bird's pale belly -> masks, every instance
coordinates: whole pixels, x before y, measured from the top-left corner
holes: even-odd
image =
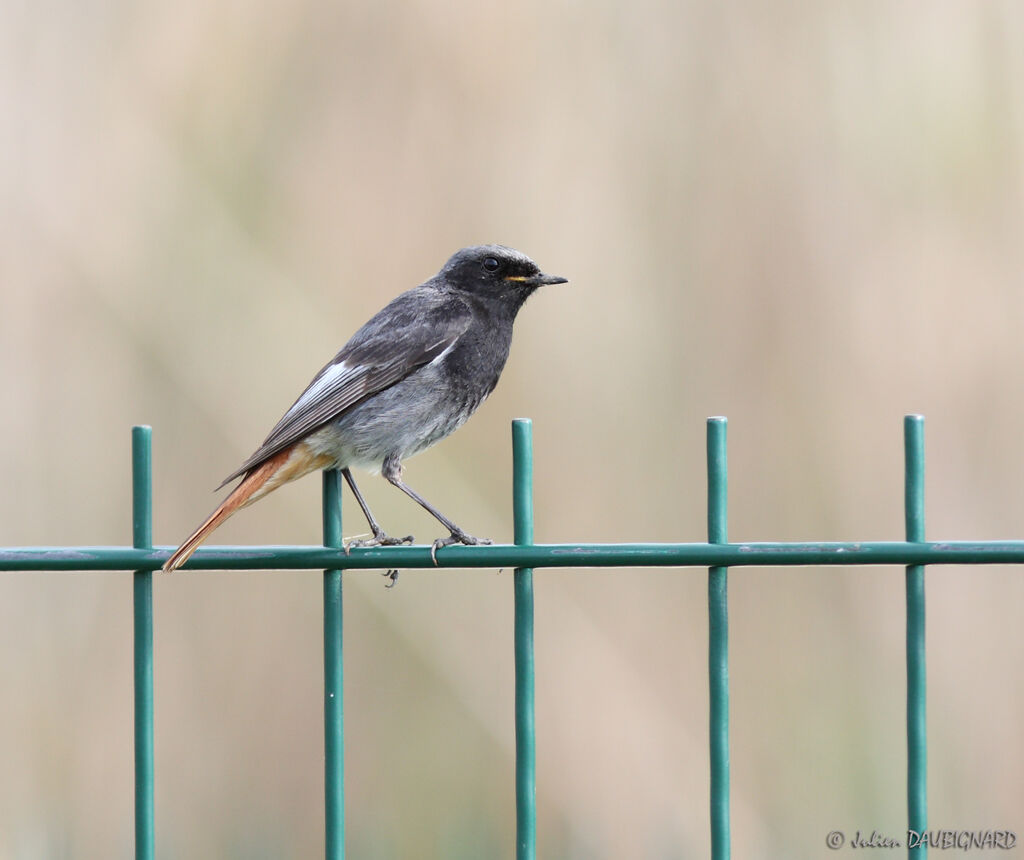
[[[452,433],[467,420],[486,397],[485,393],[463,392],[456,401],[450,387],[445,387],[432,371],[425,374],[414,374],[387,390],[351,408],[344,414],[308,437],[308,443],[313,451],[330,455],[338,468],[355,467],[375,473],[379,472],[385,458],[394,455],[404,459],[426,449]],[[450,408],[440,408],[440,401],[447,401]]]

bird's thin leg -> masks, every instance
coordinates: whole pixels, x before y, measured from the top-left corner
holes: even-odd
[[[368,522],[373,534],[373,538],[366,540],[351,540],[345,548],[347,553],[350,548],[357,547],[388,546],[392,545],[411,544],[414,539],[411,535],[401,538],[394,538],[387,535],[377,522],[359,490],[347,466],[341,470],[342,474],[349,486]]]
[[[383,462],[382,473],[384,478],[415,501],[446,527],[451,532],[449,537],[436,539],[432,544],[431,557],[435,565],[437,565],[436,552],[441,548],[457,543],[471,545],[492,544],[491,540],[477,538],[467,533],[428,502],[414,490],[402,481],[401,476],[402,467],[398,456],[390,456]]]

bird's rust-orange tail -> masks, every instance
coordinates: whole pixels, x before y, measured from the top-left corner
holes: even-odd
[[[239,509],[252,503],[278,487],[317,469],[327,468],[333,461],[328,454],[314,452],[304,440],[281,451],[246,473],[238,485],[207,519],[192,533],[170,557],[161,569],[170,573],[185,564],[198,547],[208,538],[210,534]]]

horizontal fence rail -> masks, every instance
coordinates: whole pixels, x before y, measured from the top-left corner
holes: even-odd
[[[349,554],[320,546],[225,546],[198,549],[184,568],[177,571],[259,569],[292,570],[337,569],[537,568],[823,566],[1024,564],[1024,540],[997,541],[859,542],[790,542],[566,544],[451,546],[437,552],[437,565],[431,560],[430,546],[355,548]],[[176,547],[165,546],[143,551],[124,547],[52,547],[0,547],[0,571],[57,571],[72,572],[158,570]]]
[[[323,546],[216,546],[199,548],[183,570],[322,570],[324,619],[325,856],[330,860],[344,858],[344,789],[342,572],[362,569],[513,568],[516,772],[516,860],[536,858],[536,807],[533,622],[534,618],[533,570],[540,568],[697,567],[708,569],[710,819],[712,860],[730,857],[729,765],[728,567],[903,565],[906,569],[907,761],[908,826],[923,833],[927,819],[926,770],[925,566],[942,565],[1024,564],[1024,540],[988,541],[924,541],[924,420],[915,414],[904,418],[906,541],[828,542],[728,542],[726,418],[709,418],[707,430],[708,543],[533,544],[532,454],[531,425],[525,418],[513,422],[513,505],[515,541],[513,545],[445,547],[433,559],[429,545],[342,549],[341,482],[335,469],[323,473]],[[134,427],[132,435],[133,487],[133,547],[0,547],[0,572],[58,572],[133,571],[135,653],[136,858],[148,860],[155,854],[153,756],[153,571],[161,567],[175,547],[152,547],[152,521],[150,428]],[[925,846],[909,851],[924,857]]]

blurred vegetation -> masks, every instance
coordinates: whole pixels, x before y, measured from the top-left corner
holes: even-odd
[[[902,535],[901,415],[927,414],[929,537],[1019,538],[1024,502],[1024,338],[1024,11],[1015,3],[658,3],[282,2],[4,3],[0,42],[0,280],[0,545],[129,543],[129,425],[154,426],[156,542],[174,544],[216,504],[210,490],[253,449],[316,370],[387,299],[431,275],[458,246],[492,240],[515,246],[573,282],[538,294],[524,309],[503,383],[466,429],[408,465],[408,480],[472,532],[510,539],[510,418],[534,418],[538,541],[702,540],[704,532],[704,416],[729,415],[733,539],[899,539]],[[706,627],[703,571],[537,572],[539,848],[546,859],[707,856]],[[733,840],[737,857],[818,857],[830,829],[899,833],[905,819],[902,570],[736,570],[731,577]],[[358,858],[505,858],[513,855],[511,572],[407,572],[391,592],[373,571],[346,576],[347,803],[350,856]],[[315,573],[159,576],[155,589],[157,836],[162,857],[315,857],[322,852],[320,585]],[[117,574],[0,577],[0,858],[125,857],[132,847],[130,579]],[[1019,568],[929,570],[930,821],[941,827],[1024,827]],[[319,539],[318,481],[306,479],[239,515],[216,536],[222,542],[314,543]],[[379,479],[362,480],[371,505],[390,532],[435,538],[436,524]]]

